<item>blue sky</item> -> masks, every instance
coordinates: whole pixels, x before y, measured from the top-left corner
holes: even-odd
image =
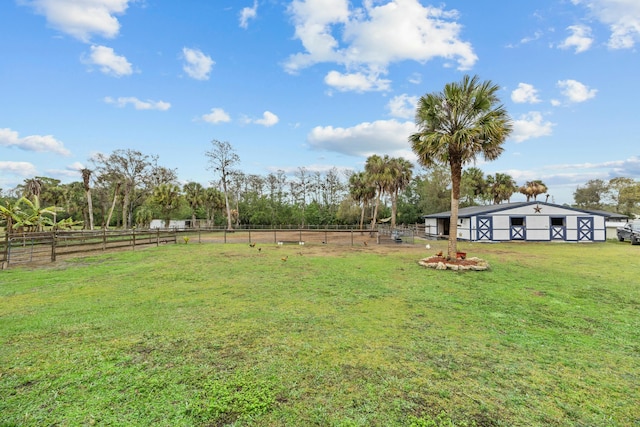
[[[406,139],[414,130],[415,101],[424,94],[441,90],[446,83],[460,80],[464,74],[476,74],[501,86],[500,97],[514,122],[514,129],[499,160],[476,164],[487,174],[510,173],[521,186],[526,180],[543,179],[555,203],[571,203],[573,191],[590,179],[609,179],[620,175],[640,179],[640,1],[632,0],[455,1],[431,3],[424,0],[227,0],[201,1],[139,0],[3,0],[0,4],[0,188],[7,190],[35,175],[54,177],[66,182],[81,180],[78,168],[90,167],[92,155],[128,148],[159,156],[159,165],[177,169],[181,182],[198,181],[207,186],[215,178],[204,155],[213,139],[231,142],[240,157],[243,172],[264,175],[280,169],[292,173],[301,166],[310,171],[325,171],[331,168],[361,170],[368,155],[385,154],[416,160]]]

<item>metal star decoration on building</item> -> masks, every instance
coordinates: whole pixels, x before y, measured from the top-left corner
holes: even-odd
[[[535,208],[534,206],[534,212],[537,213],[541,213],[542,208],[538,205],[537,204]]]

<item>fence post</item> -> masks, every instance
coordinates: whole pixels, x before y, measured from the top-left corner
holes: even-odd
[[[9,262],[9,261],[10,249],[9,251],[10,245],[9,247],[10,243],[9,233],[7,230],[5,233],[5,241],[4,256],[4,260],[8,266]]]
[[[198,242],[201,243],[201,226],[199,223],[198,228]]]
[[[248,229],[248,234],[249,244],[253,243],[251,241],[251,229]]]
[[[57,238],[56,233],[57,232],[53,231],[51,233],[52,240],[51,247],[51,261],[54,262],[56,261],[56,246]]]
[[[299,233],[299,242],[302,242],[302,230],[300,230]]]
[[[136,236],[135,229],[133,229],[131,230],[132,236],[132,240],[133,246],[132,250],[135,250],[136,242]]]
[[[351,245],[354,246],[354,237],[353,228],[350,232],[351,236]]]
[[[160,229],[158,228],[156,228],[156,245],[158,248],[159,244],[159,235]]]
[[[107,250],[106,249],[106,239],[107,241],[106,234],[106,228],[103,228],[103,251]]]

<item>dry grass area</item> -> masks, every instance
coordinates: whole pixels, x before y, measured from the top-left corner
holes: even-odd
[[[245,243],[268,244],[277,244],[277,242],[285,242],[285,244],[296,244],[299,242],[304,242],[304,244],[349,245],[357,246],[362,245],[373,245],[377,243],[377,233],[364,232],[347,230],[342,231],[332,230],[328,231],[272,230],[257,231],[237,230],[232,232],[224,232],[224,231],[205,233],[187,233],[194,242],[198,241],[202,243]]]

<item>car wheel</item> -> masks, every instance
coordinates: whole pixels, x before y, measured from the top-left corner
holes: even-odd
[[[618,240],[621,242],[625,241],[624,240],[624,238],[622,236],[618,236]]]
[[[636,245],[640,244],[640,240],[638,240],[638,238],[631,237],[631,243],[632,245]]]

